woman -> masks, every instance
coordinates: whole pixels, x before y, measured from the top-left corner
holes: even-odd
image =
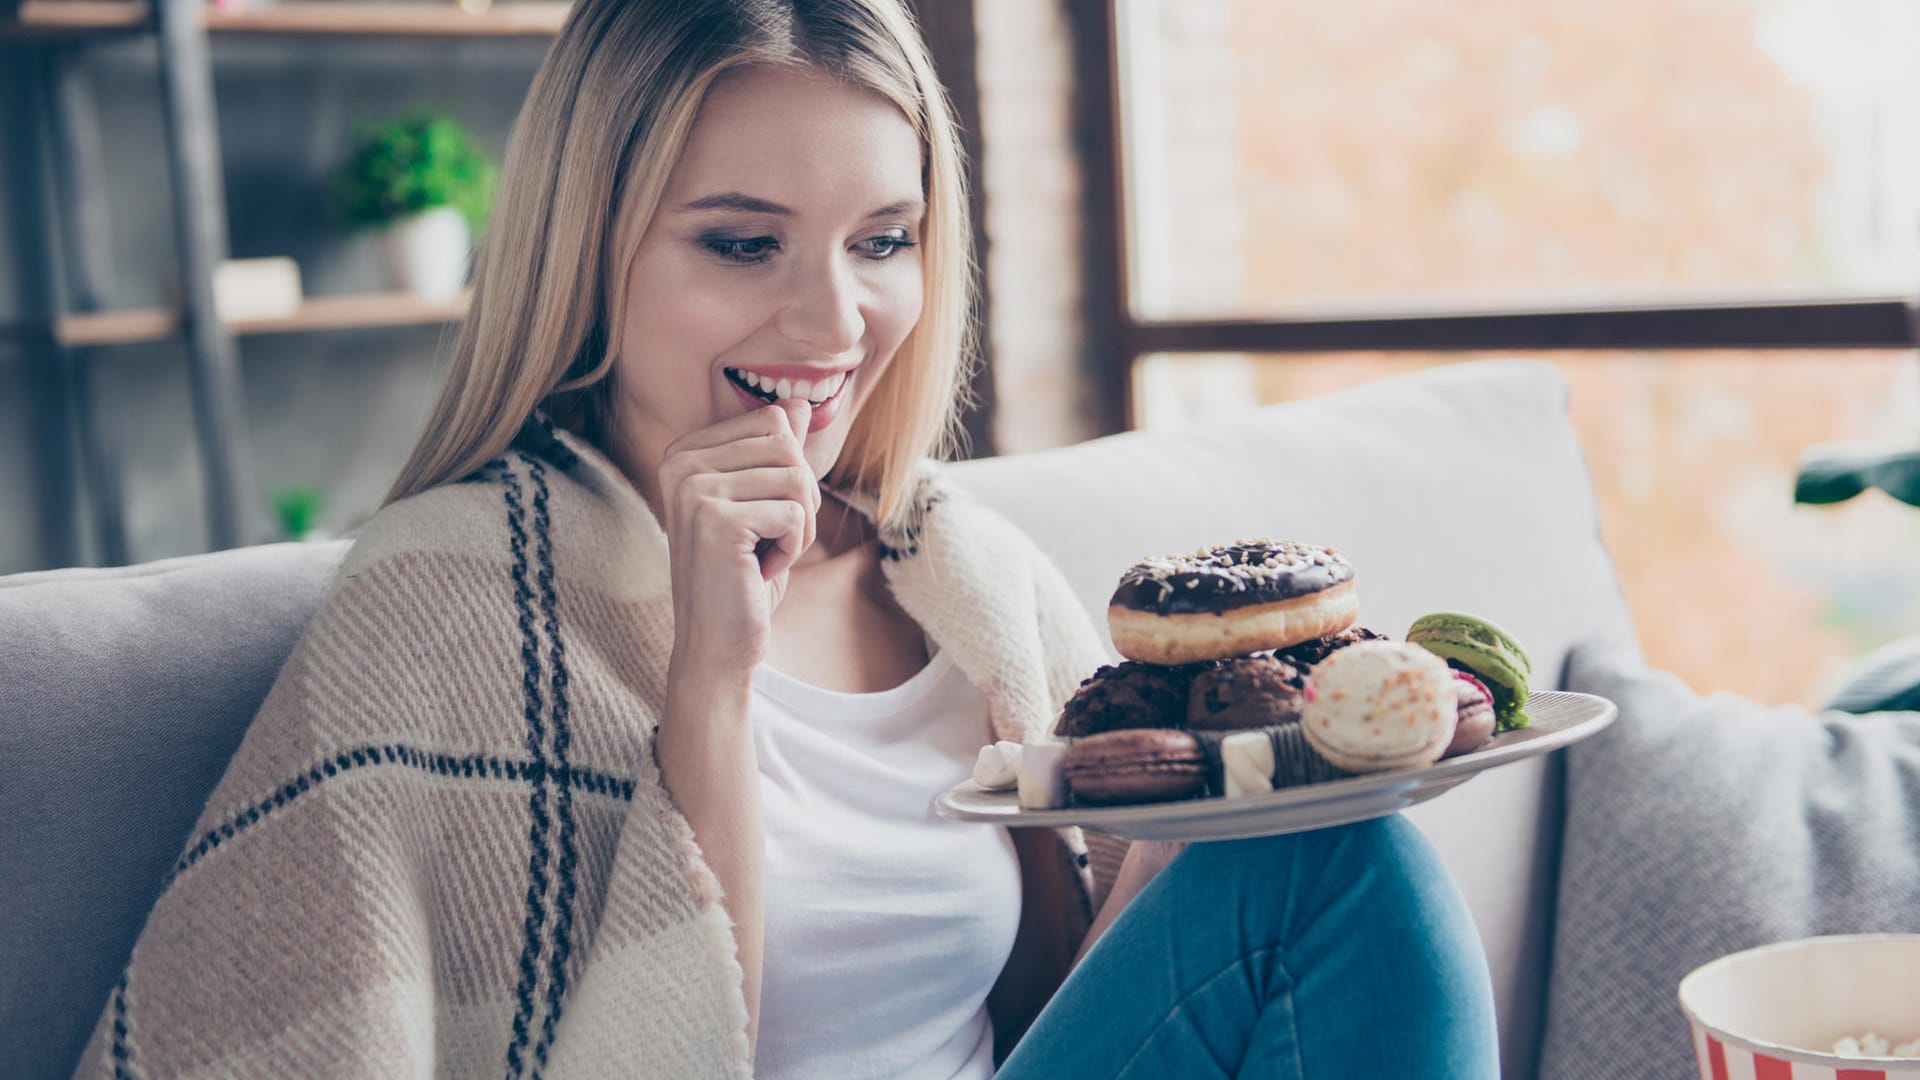
[[[558,38],[516,128],[468,316],[423,440],[345,564],[212,800],[109,1003],[82,1072],[125,1074],[707,1076],[1048,1076],[1491,1076],[1497,1073],[1488,982],[1475,931],[1431,850],[1398,818],[1300,836],[1174,848],[1137,844],[1092,876],[1079,832],[1002,831],[938,820],[929,808],[986,741],[1039,731],[1105,654],[1061,577],[1012,527],[961,496],[924,462],[951,432],[967,355],[968,230],[956,133],[916,30],[896,0],[582,0]]]

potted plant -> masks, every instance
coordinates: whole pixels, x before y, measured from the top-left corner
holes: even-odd
[[[331,539],[331,534],[321,529],[319,523],[324,504],[324,494],[318,488],[299,486],[274,489],[268,493],[283,539],[302,542]]]
[[[471,243],[484,224],[498,172],[466,130],[449,116],[426,110],[418,110],[386,122],[359,126],[351,154],[332,178],[335,207],[351,228],[381,230],[397,286],[429,299],[449,301],[457,297],[465,281]]]

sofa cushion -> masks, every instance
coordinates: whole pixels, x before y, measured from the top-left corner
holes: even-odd
[[[955,465],[954,478],[1027,530],[1056,560],[1097,617],[1121,571],[1136,558],[1264,532],[1342,546],[1358,566],[1366,623],[1397,635],[1421,612],[1460,607],[1501,621],[1533,650],[1543,684],[1554,681],[1569,641],[1598,636],[1635,649],[1630,622],[1599,541],[1590,485],[1565,410],[1566,385],[1547,364],[1462,364],[1258,413],[1207,429],[1131,434],[1055,451]],[[0,701],[0,810],[9,822],[9,865],[43,868],[0,883],[0,970],[22,976],[0,980],[0,1061],[45,1063],[44,1075],[66,1075],[187,831],[346,549],[338,544],[248,549],[112,571],[56,571],[0,581],[0,665],[13,691]],[[1550,766],[1538,762],[1495,771],[1410,814],[1439,845],[1476,915],[1494,972],[1507,1075],[1529,1076],[1540,1013],[1558,809]]]
[[[1525,360],[1451,365],[1185,430],[1130,433],[1062,449],[966,463],[953,469],[960,482],[1027,531],[1060,565],[1083,602],[1103,627],[1106,601],[1124,569],[1143,556],[1189,551],[1203,544],[1263,535],[1334,545],[1356,566],[1363,624],[1399,638],[1417,615],[1436,610],[1467,610],[1499,622],[1530,648],[1540,686],[1557,684],[1570,645],[1589,637],[1638,650],[1631,620],[1600,536],[1592,485],[1566,409],[1567,385],[1553,366]],[[1436,843],[1474,912],[1493,970],[1507,1076],[1530,1076],[1543,1005],[1559,812],[1553,762],[1538,760],[1493,771],[1408,814]]]
[[[184,839],[348,546],[336,542],[318,545],[281,544],[114,569],[73,569],[0,577],[0,805],[9,871],[0,877],[0,1055],[13,1076],[68,1076]]]
[[[1724,692],[1703,698],[1674,675],[1643,670],[1633,658],[1602,647],[1575,652],[1568,675],[1571,688],[1606,696],[1619,705],[1620,717],[1608,731],[1568,751],[1567,814],[1548,1022],[1540,1075],[1546,1080],[1621,1076],[1623,1048],[1631,1048],[1631,1075],[1695,1076],[1693,1042],[1676,997],[1679,982],[1689,971],[1724,954],[1772,942],[1833,933],[1920,931],[1920,713],[1850,714],[1761,705]]]

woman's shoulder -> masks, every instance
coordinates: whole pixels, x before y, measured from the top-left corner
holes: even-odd
[[[915,472],[909,511],[895,536],[882,535],[882,543],[893,542],[895,557],[910,557],[933,535],[945,547],[960,545],[987,555],[991,562],[1009,570],[1017,580],[1026,580],[1030,574],[1039,577],[1059,577],[1059,570],[1052,556],[1035,541],[1029,533],[1001,511],[976,496],[955,477],[951,466],[926,461]]]
[[[456,605],[476,600],[493,605],[520,590],[546,588],[611,590],[626,600],[648,595],[667,586],[664,535],[642,501],[605,458],[536,413],[506,449],[469,473],[385,505],[362,525],[334,583],[336,591],[372,582],[387,587],[406,580],[418,588],[446,584],[447,575],[481,574],[484,582],[439,597]]]
[[[1023,566],[1040,552],[1032,540],[1009,519],[977,498],[955,480],[948,465],[930,460],[917,462],[907,481],[902,513],[891,522],[882,524],[879,528],[882,558],[899,561],[915,558],[929,540],[936,540],[945,545],[965,545]]]

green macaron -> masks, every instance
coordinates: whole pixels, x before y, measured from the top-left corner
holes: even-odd
[[[1497,732],[1528,726],[1529,718],[1523,709],[1530,693],[1531,660],[1516,640],[1497,626],[1477,616],[1450,612],[1425,615],[1414,622],[1404,640],[1433,652],[1453,666],[1466,670],[1485,683],[1494,696]]]

